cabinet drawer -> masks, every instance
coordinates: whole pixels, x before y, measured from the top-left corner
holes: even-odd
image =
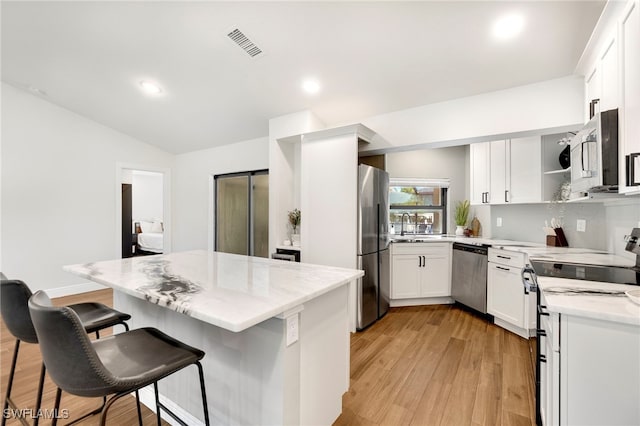
[[[525,263],[526,256],[524,253],[504,250],[498,249],[489,248],[488,253],[488,261],[491,262],[514,267],[516,268],[520,268],[524,267]]]
[[[447,255],[451,248],[451,243],[395,243],[393,246],[393,255],[415,254],[416,255]]]

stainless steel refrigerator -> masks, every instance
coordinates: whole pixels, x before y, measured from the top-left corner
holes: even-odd
[[[389,176],[385,171],[366,165],[360,165],[358,171],[358,179],[359,183],[358,196],[358,268],[365,271],[365,276],[358,280],[357,293],[357,329],[361,330],[367,327],[386,314],[389,308],[390,287],[389,220],[389,207],[388,203],[389,183]]]

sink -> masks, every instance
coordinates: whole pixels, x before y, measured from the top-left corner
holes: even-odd
[[[419,242],[423,242],[432,240],[437,239],[441,239],[444,237],[441,235],[414,235],[410,236],[395,237],[390,240],[393,242],[408,243]]]

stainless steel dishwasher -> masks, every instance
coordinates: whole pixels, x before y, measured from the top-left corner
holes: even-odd
[[[454,300],[483,314],[487,314],[487,278],[488,246],[458,243],[453,243],[452,270],[452,296]]]

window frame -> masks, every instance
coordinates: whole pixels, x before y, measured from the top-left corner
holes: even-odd
[[[389,181],[389,215],[396,214],[409,210],[422,210],[440,212],[442,217],[442,233],[433,235],[446,235],[449,227],[448,220],[449,203],[448,192],[450,184],[450,179],[435,179],[413,178],[391,178]],[[391,187],[439,187],[441,191],[441,201],[440,205],[393,205],[391,202]]]

